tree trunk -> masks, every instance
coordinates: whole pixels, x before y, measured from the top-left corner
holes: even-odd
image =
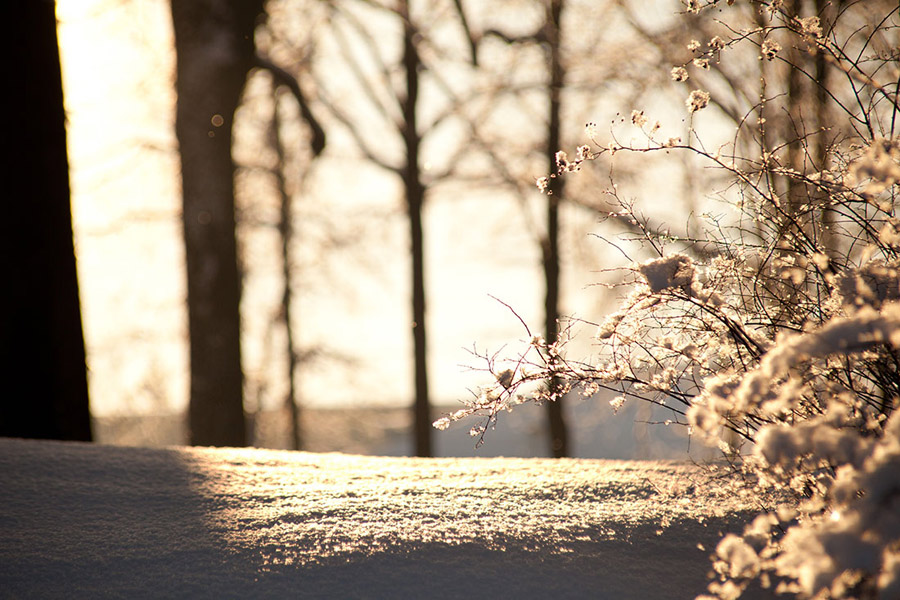
[[[281,305],[281,318],[285,327],[288,388],[285,402],[291,421],[290,431],[293,450],[301,450],[303,446],[300,407],[298,403],[296,381],[298,361],[292,315],[293,296],[292,292],[293,272],[291,256],[294,235],[291,196],[288,191],[286,174],[287,166],[287,155],[280,136],[281,128],[281,121],[279,113],[279,88],[276,84],[273,91],[273,113],[270,133],[272,145],[278,158],[277,164],[273,170],[280,201],[280,209],[278,227],[282,265],[283,289]]]
[[[408,3],[404,2],[402,9],[404,21],[404,50],[403,61],[406,79],[406,97],[403,102],[404,140],[406,151],[406,164],[403,171],[403,179],[409,217],[412,266],[412,325],[414,352],[414,431],[416,456],[432,456],[432,424],[427,373],[426,320],[425,312],[424,253],[422,214],[425,192],[419,167],[419,153],[420,137],[417,124],[417,106],[420,60],[414,40],[415,32],[409,18]]]
[[[190,389],[190,442],[196,445],[246,445],[246,433],[243,406],[240,336],[240,277],[236,253],[234,199],[234,165],[231,153],[233,117],[255,55],[253,33],[262,9],[262,0],[231,2],[227,0],[171,0],[177,58],[177,96],[176,133],[181,153],[184,233],[186,255],[191,384]]]
[[[542,253],[545,284],[545,338],[548,344],[556,343],[558,336],[560,274],[560,263],[558,237],[559,231],[559,206],[564,186],[562,177],[553,177],[548,188],[547,227],[546,237],[543,241]],[[552,0],[548,9],[547,33],[549,50],[550,93],[548,128],[546,155],[551,173],[556,171],[556,152],[561,149],[561,93],[565,84],[565,71],[561,55],[561,16],[563,8],[563,0]],[[548,382],[550,395],[554,400],[546,403],[551,452],[554,457],[564,457],[569,455],[568,434],[563,412],[563,397],[560,391],[561,384],[555,376]]]
[[[9,3],[5,15],[14,26],[7,28],[8,42],[15,55],[7,62],[8,105],[4,139],[11,152],[6,159],[4,228],[2,253],[6,266],[0,334],[0,363],[5,371],[0,412],[0,436],[90,441],[91,433],[85,355],[72,228],[64,106],[54,1],[30,1]]]

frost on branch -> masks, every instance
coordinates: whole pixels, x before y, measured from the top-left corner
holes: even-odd
[[[763,357],[758,366],[744,375],[739,384],[728,390],[728,396],[723,398],[719,378],[711,380],[704,392],[704,397],[692,406],[688,414],[694,425],[711,433],[726,419],[736,414],[751,414],[769,418],[775,418],[803,408],[802,390],[789,387],[790,395],[779,394],[780,388],[791,385],[790,377],[801,365],[806,366],[812,361],[823,360],[834,354],[847,355],[862,353],[875,346],[887,343],[895,347],[900,344],[900,305],[892,304],[880,313],[870,308],[862,309],[853,317],[834,319],[817,331],[783,339]],[[720,413],[717,418],[711,418],[710,411]],[[825,407],[818,406],[817,411]]]
[[[671,79],[676,82],[681,82],[689,80],[689,73],[684,67],[676,66],[671,69],[670,74]]]
[[[780,44],[774,40],[765,40],[762,45],[761,48],[762,57],[769,61],[774,60],[778,53],[782,49]]]
[[[548,345],[541,336],[532,336],[526,325],[529,341],[519,356],[513,359],[502,359],[496,355],[472,349],[473,356],[484,363],[484,371],[489,374],[492,381],[477,389],[473,398],[463,401],[463,407],[452,413],[444,415],[433,423],[434,427],[440,430],[448,429],[454,422],[470,418],[480,418],[480,423],[470,428],[470,436],[477,438],[476,447],[484,443],[485,435],[496,426],[500,413],[511,410],[516,406],[528,401],[536,402],[553,401],[557,399],[548,393],[542,383],[555,373],[562,373],[560,347],[565,343],[566,335],[562,334],[558,343]],[[564,394],[569,391],[570,385],[564,380],[560,388]]]
[[[685,102],[687,107],[692,114],[707,107],[710,99],[710,95],[708,92],[701,90],[693,90]]]
[[[849,309],[867,306],[878,310],[885,302],[900,300],[900,274],[895,264],[879,260],[873,260],[858,269],[852,270],[838,276],[835,281],[839,297],[844,306]]]
[[[825,594],[843,598],[863,586],[874,596],[893,597],[900,589],[896,571],[900,556],[900,419],[896,412],[886,420],[892,409],[863,402],[849,386],[825,379],[830,366],[861,359],[883,347],[893,352],[900,343],[900,304],[891,301],[879,310],[866,306],[847,317],[836,317],[817,330],[784,339],[766,354],[756,368],[722,386],[722,378],[710,380],[702,398],[689,410],[688,417],[696,427],[716,436],[723,425],[750,418],[762,424],[755,437],[754,463],[764,486],[787,489],[804,499],[798,504],[800,520],[793,513],[785,520],[783,537],[756,535],[749,527],[742,538],[727,537],[719,547],[717,570],[739,589],[760,570],[782,578],[782,591],[797,592],[809,597]],[[722,597],[722,582],[710,587]],[[756,539],[756,551],[747,543]],[[774,512],[766,517],[777,522]]]
[[[713,556],[715,579],[707,591],[719,598],[738,598],[752,581],[775,591],[817,598],[900,598],[900,320],[900,114],[896,65],[900,13],[894,0],[866,0],[802,16],[808,5],[777,0],[757,3],[682,0],[688,11],[709,22],[691,32],[694,39],[665,59],[674,101],[690,110],[688,130],[679,137],[657,131],[640,109],[631,111],[631,122],[645,136],[631,143],[612,129],[607,141],[592,127],[590,147],[572,159],[560,153],[555,177],[576,177],[582,160],[603,160],[609,163],[610,185],[601,190],[602,239],[627,258],[629,265],[602,270],[623,275],[602,284],[612,290],[628,289],[606,315],[589,318],[596,329],[589,359],[568,357],[564,343],[524,342],[525,349],[505,361],[482,353],[490,379],[465,409],[438,422],[441,426],[463,415],[480,415],[488,429],[499,412],[519,402],[548,400],[541,381],[562,381],[564,389],[591,395],[601,389],[609,392],[614,410],[627,402],[646,402],[671,411],[671,421],[720,447],[730,473],[760,499],[761,513],[742,533],[724,538]],[[678,153],[702,164],[689,178],[711,182],[688,200],[706,213],[686,215],[686,225],[657,226],[638,209],[638,200],[624,201],[614,176],[617,161]],[[727,118],[730,141],[710,140],[702,127]],[[708,108],[711,98],[713,91],[718,111],[695,128],[693,113]],[[658,197],[644,198],[651,213],[660,205]]]
[[[882,138],[874,140],[868,147],[863,155],[851,164],[849,171],[849,181],[853,184],[865,184],[864,191],[867,195],[874,196],[900,183],[900,141]]]

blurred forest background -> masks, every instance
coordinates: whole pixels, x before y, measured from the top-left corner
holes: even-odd
[[[646,257],[622,255],[609,240],[633,234],[624,220],[603,220],[611,208],[612,163],[594,160],[577,179],[552,179],[548,196],[534,182],[556,169],[556,153],[607,135],[636,108],[659,119],[665,135],[688,137],[687,115],[667,107],[682,106],[687,87],[668,78],[668,67],[690,53],[676,44],[692,26],[678,1],[514,0],[479,2],[460,0],[275,0],[243,3],[224,0],[58,0],[56,8],[71,184],[71,204],[94,439],[110,443],[244,445],[389,454],[584,456],[618,458],[673,458],[703,450],[682,428],[651,424],[665,419],[644,405],[626,405],[615,417],[607,395],[574,396],[502,417],[495,436],[477,452],[465,426],[433,436],[431,422],[490,379],[472,352],[492,353],[526,337],[520,319],[551,341],[561,320],[577,336],[571,346],[589,355],[593,331],[618,292],[597,286],[605,271]],[[684,231],[715,182],[684,156],[664,161],[651,157],[617,159],[614,169],[619,197],[641,197],[655,226]],[[728,140],[728,114],[713,113],[692,127],[708,142]],[[729,84],[724,74],[708,73],[710,86]],[[41,88],[32,75],[23,89]]]

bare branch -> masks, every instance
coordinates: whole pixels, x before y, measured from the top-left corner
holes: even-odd
[[[297,80],[290,72],[277,65],[267,58],[257,53],[255,60],[257,67],[265,69],[271,73],[277,85],[282,85],[288,88],[298,104],[302,117],[310,129],[312,137],[311,147],[315,156],[319,156],[326,146],[326,135],[323,129],[311,111]]]

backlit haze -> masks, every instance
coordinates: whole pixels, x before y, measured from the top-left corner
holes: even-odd
[[[177,147],[174,135],[174,52],[168,1],[160,0],[59,0],[57,9],[67,111],[75,235],[94,415],[182,410],[187,402],[187,346]],[[298,240],[298,328],[301,347],[318,346],[350,360],[322,360],[299,372],[301,402],[308,405],[357,404],[409,404],[412,389],[406,225],[398,182],[356,159],[344,136],[332,133],[326,153],[313,170],[309,193],[296,200],[312,221],[325,219],[352,240],[346,247],[331,249],[313,241]],[[447,404],[468,396],[466,389],[485,382],[484,374],[469,372],[460,365],[478,365],[467,351],[474,343],[494,350],[526,337],[518,320],[488,294],[507,301],[536,331],[542,329],[541,307],[543,291],[536,245],[524,230],[521,210],[514,201],[476,190],[461,195],[458,190],[431,195],[425,212],[431,390],[434,401]],[[284,394],[284,345],[279,332],[266,333],[280,300],[279,260],[271,231],[245,236],[244,355],[249,401],[267,409],[281,405]],[[597,279],[585,257],[601,250],[599,242],[586,242],[591,220],[581,217],[583,227],[575,234],[584,244],[579,265],[564,268],[564,312],[591,317],[604,297],[599,289],[584,290]]]

